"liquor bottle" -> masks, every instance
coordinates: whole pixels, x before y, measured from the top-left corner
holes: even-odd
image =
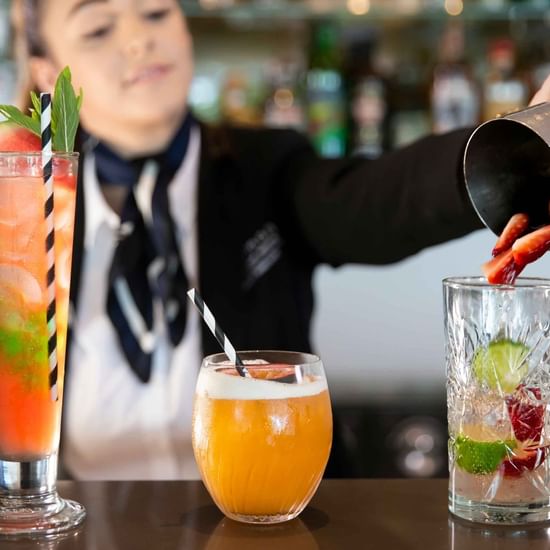
[[[516,72],[516,53],[513,41],[506,39],[499,39],[490,43],[488,51],[488,64],[487,77],[484,84],[483,120],[489,120],[501,115],[523,108],[528,103],[528,87],[526,81]]]
[[[344,86],[340,67],[341,63],[338,40],[339,38],[338,29],[330,23],[323,23],[314,28],[311,52],[310,68],[307,74],[307,97],[308,129],[314,145],[321,156],[330,157],[341,157],[346,151],[346,132]]]
[[[303,72],[298,61],[290,59],[275,59],[268,66],[266,77],[266,81],[269,92],[264,107],[264,125],[270,127],[286,127],[304,131],[306,124],[306,113],[300,85],[300,76]]]
[[[548,40],[541,49],[540,55],[535,57],[533,64],[530,71],[530,85],[529,97],[532,97],[541,87],[548,76],[550,76],[550,40]]]
[[[461,23],[455,23],[448,26],[442,34],[439,52],[439,59],[434,69],[431,93],[431,103],[433,130],[436,133],[444,133],[462,127],[477,125],[479,121],[480,102],[478,89],[469,66],[465,61],[464,48],[464,31]]]
[[[11,43],[11,34],[10,23],[12,23],[10,19],[10,6],[7,2],[0,0],[0,58],[4,58],[8,56]],[[14,8],[14,20],[18,14]],[[14,26],[17,22],[16,20],[13,22]]]
[[[262,117],[258,106],[254,100],[254,96],[251,83],[248,75],[236,69],[232,69],[227,74],[220,95],[220,108],[222,119],[229,123],[246,126],[257,126],[261,124]]]
[[[355,40],[349,47],[347,59],[348,70],[346,72],[349,91],[350,153],[372,158],[376,158],[390,147],[390,135],[389,82],[375,64],[374,45],[371,38]]]
[[[391,80],[391,115],[390,119],[391,127],[391,147],[396,148],[405,146],[431,133],[432,129],[430,106],[430,81],[427,69],[428,60],[419,56],[417,51],[412,55],[403,56],[402,52],[396,60],[396,67]]]

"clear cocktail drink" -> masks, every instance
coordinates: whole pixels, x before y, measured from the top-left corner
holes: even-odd
[[[198,380],[194,406],[193,429],[193,445],[196,459],[204,482],[216,504],[228,516],[237,520],[255,523],[272,523],[292,519],[302,511],[313,495],[322,477],[329,455],[332,438],[332,418],[329,394],[321,363],[315,356],[285,352],[246,352],[242,354],[251,378],[240,377],[234,368],[224,364],[225,354],[205,358]],[[258,359],[265,360],[268,364],[258,364]]]
[[[519,278],[514,285],[491,285],[482,278],[451,278],[444,281],[449,438],[449,509],[462,518],[480,522],[512,524],[534,522],[550,519],[550,462],[547,458],[550,439],[547,424],[550,419],[547,410],[550,398],[550,280]]]
[[[67,519],[75,510],[73,504],[59,499],[55,490],[57,459],[60,431],[68,313],[78,157],[73,154],[56,154],[53,161],[54,193],[56,327],[57,337],[57,377],[52,376],[48,347],[47,309],[48,305],[45,205],[45,194],[40,153],[0,153],[0,533],[17,533],[31,530],[53,532],[66,528]],[[84,511],[76,505],[76,517],[82,518]]]

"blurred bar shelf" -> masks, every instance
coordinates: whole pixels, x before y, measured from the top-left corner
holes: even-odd
[[[466,0],[441,0],[426,2],[415,0],[326,0],[182,0],[182,4],[187,15],[194,18],[221,18],[237,21],[272,19],[283,20],[306,20],[330,17],[339,20],[354,20],[366,22],[381,21],[389,21],[398,19],[419,20],[443,20],[455,17],[465,20],[476,21],[499,21],[532,20],[546,21],[550,26],[550,10],[547,0],[540,0],[520,2],[500,2],[498,6],[492,7],[489,3],[473,2]]]

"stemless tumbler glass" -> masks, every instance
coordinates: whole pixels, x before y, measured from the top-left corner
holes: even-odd
[[[490,285],[482,278],[450,278],[443,281],[444,294],[449,438],[449,510],[457,516],[477,522],[504,524],[522,524],[550,519],[550,460],[548,456],[550,429],[548,407],[550,400],[550,280],[521,278],[513,285]]]
[[[295,518],[306,506],[320,483],[329,455],[332,439],[332,418],[329,394],[322,363],[318,357],[309,354],[279,351],[250,351],[239,353],[250,376],[242,378],[224,354],[211,355],[203,360],[196,387],[193,420],[193,448],[202,479],[216,504],[226,516],[236,520],[251,523],[277,523]]]
[[[78,154],[54,154],[53,163],[54,193],[54,241],[53,256],[45,218],[46,197],[40,153],[0,153],[0,535],[54,534],[76,526],[84,519],[85,511],[79,504],[61,499],[56,492],[57,460],[60,431],[73,233]],[[52,300],[48,296],[48,284],[54,272],[48,266],[53,262],[55,267],[55,317],[52,316]]]

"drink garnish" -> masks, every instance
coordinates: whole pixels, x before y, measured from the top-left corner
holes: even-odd
[[[6,124],[0,123],[0,151],[5,152],[37,152],[41,150],[41,142],[40,138],[26,129],[21,127],[16,127],[10,124]]]
[[[489,388],[502,391],[504,393],[510,393],[514,391],[528,372],[528,365],[526,360],[529,353],[529,348],[522,343],[513,341],[508,339],[492,340],[486,347],[479,348],[475,353],[472,363],[473,372],[478,381],[486,384]]]
[[[497,241],[492,251],[493,258],[482,265],[482,271],[490,284],[507,284],[512,285],[526,265],[533,262],[550,249],[550,224],[528,232],[529,227],[529,217],[523,213],[517,213],[512,216]]]
[[[509,451],[508,456],[503,463],[503,472],[505,477],[519,477],[525,472],[534,470],[542,464],[546,458],[547,450],[545,447],[534,446],[528,447],[521,445],[517,448]]]
[[[541,400],[542,394],[540,388],[525,386],[522,382],[529,369],[527,362],[529,350],[524,344],[507,339],[499,339],[476,351],[472,363],[472,369],[477,380],[503,395],[515,440],[504,444],[504,453],[499,460],[498,455],[503,449],[502,442],[480,442],[461,436],[455,441],[456,463],[468,473],[485,474],[499,470],[504,477],[518,477],[539,467],[545,460],[548,450],[543,441],[546,406]],[[492,259],[482,265],[482,269],[489,283],[514,285],[516,279],[526,265],[533,262],[550,249],[550,224],[529,232],[529,217],[522,212],[511,217],[492,250]]]
[[[508,451],[515,446],[514,440],[506,441],[502,440],[490,441],[478,441],[464,435],[459,435],[454,442],[455,461],[458,466],[469,473],[482,475],[491,473],[497,470],[507,455]]]
[[[522,235],[526,233],[529,227],[529,219],[526,213],[517,213],[512,216],[499,237],[492,251],[492,256],[494,257],[511,248],[515,241]]]
[[[71,73],[69,68],[65,67],[59,75],[55,84],[51,115],[52,121],[52,145],[54,151],[70,153],[74,152],[74,144],[79,122],[79,113],[82,103],[83,96],[82,89],[77,97],[71,82]],[[25,129],[40,138],[41,134],[41,110],[40,99],[34,90],[31,94],[32,107],[30,116],[24,113],[16,107],[11,105],[0,105],[0,114],[7,119],[0,124],[11,124]]]
[[[495,257],[482,265],[482,270],[489,283],[494,284],[505,284],[512,285],[525,266],[523,266],[516,263],[512,249],[508,249],[500,253]]]
[[[525,265],[534,261],[543,255],[547,251],[550,249],[550,225],[547,225],[536,230],[518,239],[513,243],[512,248],[514,259],[515,262],[520,265]]]
[[[516,439],[522,442],[529,441],[533,443],[539,443],[541,439],[544,424],[545,406],[541,401],[541,392],[540,388],[530,388],[520,384],[513,393],[505,398],[509,416]]]
[[[547,449],[541,445],[546,406],[541,401],[542,394],[540,388],[533,388],[520,385],[513,394],[509,395],[505,398],[509,416],[518,445],[509,455],[503,464],[504,468],[504,475],[510,477],[519,477],[523,472],[533,470],[543,463],[547,453]]]
[[[502,460],[502,472],[505,477],[520,477],[524,472],[534,470],[544,462],[548,450],[541,445],[546,406],[541,403],[541,389],[528,387],[520,383],[528,370],[526,359],[529,349],[523,344],[509,340],[492,341],[486,348],[481,348],[476,352],[473,363],[473,369],[477,379],[485,383],[491,388],[508,394],[504,396],[513,433],[515,439],[505,441],[505,450],[498,461],[499,451],[503,450],[501,440],[491,442],[481,441],[462,435],[458,437],[455,445],[457,456],[457,464],[468,473],[483,474],[494,472]]]
[[[517,446],[508,456],[503,464],[505,477],[519,477],[523,472],[534,470],[546,459],[546,448],[541,446],[542,435],[546,407],[541,401],[542,394],[540,388],[531,388],[520,384],[513,393],[505,398],[509,416],[514,434],[518,442]]]

